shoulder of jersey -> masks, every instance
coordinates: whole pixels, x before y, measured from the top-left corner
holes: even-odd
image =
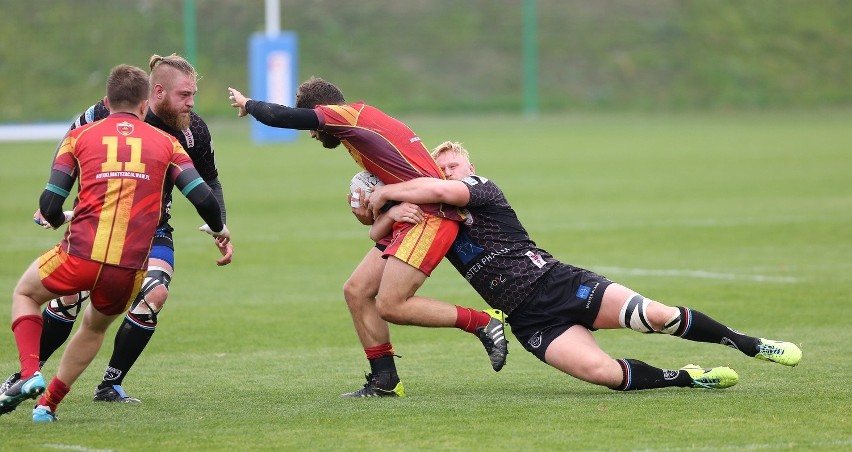
[[[472,175],[462,179],[462,181],[471,186],[479,184],[488,182],[488,179],[485,178],[480,176],[474,175]]]

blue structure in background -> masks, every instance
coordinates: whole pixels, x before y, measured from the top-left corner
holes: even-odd
[[[292,107],[295,105],[295,92],[298,85],[298,68],[297,35],[292,32],[282,32],[272,37],[262,34],[254,34],[250,40],[249,49],[249,71],[250,77],[249,84],[250,92],[248,97]],[[262,124],[252,118],[252,124],[251,135],[254,142],[265,143],[288,141],[294,141],[298,135],[298,130],[285,129],[270,127]]]

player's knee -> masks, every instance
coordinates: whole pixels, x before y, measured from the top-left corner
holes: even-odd
[[[162,309],[169,295],[169,289],[164,285],[159,285],[155,287],[146,295],[146,299],[151,308],[158,312]]]
[[[49,301],[46,312],[53,317],[68,322],[74,322],[82,308],[83,303],[89,298],[90,294],[88,291],[83,291],[76,294],[53,299]]]
[[[652,333],[657,332],[648,317],[648,308],[651,301],[634,292],[627,299],[621,309],[619,316],[619,322],[622,327],[629,328],[642,333]]]
[[[683,316],[685,309],[680,307],[667,307],[666,315],[666,319],[660,328],[660,332],[665,334],[676,335],[683,334],[682,328],[683,322]]]
[[[376,297],[376,307],[380,317],[385,321],[396,324],[405,324],[405,318],[402,311],[397,303],[390,302],[386,299],[381,297]]]
[[[345,300],[350,303],[358,298],[360,294],[363,289],[360,281],[354,278],[350,278],[343,284],[343,291]]]
[[[154,324],[157,324],[157,315],[164,305],[169,293],[168,286],[171,279],[171,273],[163,268],[153,267],[149,269],[140,291],[137,295],[130,308],[130,313],[139,320]]]
[[[365,279],[352,276],[345,282],[343,287],[344,297],[348,304],[363,302],[375,298],[377,290],[373,282],[364,280]]]
[[[385,321],[392,323],[398,323],[399,319],[396,311],[387,307],[387,306],[383,304],[377,303],[377,309],[380,317]]]
[[[645,307],[644,314],[648,322],[655,332],[664,332],[665,327],[679,311],[677,308],[671,307],[650,299],[646,299],[647,303]]]
[[[622,327],[628,327],[636,331],[644,333],[656,333],[673,334],[680,326],[681,310],[675,307],[670,307],[656,301],[645,298],[637,294],[632,294],[627,300],[621,310],[619,321]]]
[[[63,296],[57,299],[51,300],[52,301],[57,301],[63,305],[63,306],[70,307],[80,303],[88,298],[90,292],[84,291],[76,294]]]

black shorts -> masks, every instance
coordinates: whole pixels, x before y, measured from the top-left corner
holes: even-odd
[[[547,347],[554,340],[573,325],[581,325],[591,330],[600,309],[603,293],[611,282],[604,277],[588,270],[560,263],[544,276],[544,280],[532,297],[512,312],[508,318],[512,332],[525,349],[543,361]]]

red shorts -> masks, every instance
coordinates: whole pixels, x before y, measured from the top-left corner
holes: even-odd
[[[428,276],[440,262],[450,248],[455,239],[459,229],[459,222],[435,216],[424,214],[424,220],[418,224],[395,222],[392,241],[384,251],[383,257],[393,256],[420,270]]]
[[[62,295],[70,295],[85,290],[90,291],[91,305],[104,315],[121,314],[126,310],[141,288],[146,273],[145,269],[134,269],[114,266],[69,255],[58,245],[38,257],[39,272],[42,283],[49,291]]]

